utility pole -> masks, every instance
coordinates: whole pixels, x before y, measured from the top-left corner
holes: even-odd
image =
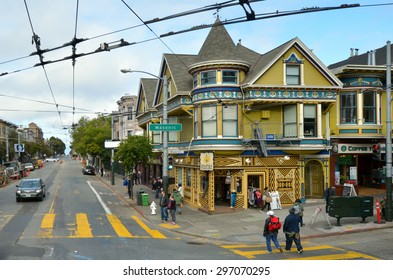
[[[5,134],[6,140],[6,162],[10,161],[9,160],[9,129],[7,125],[6,126]]]
[[[137,70],[125,69],[124,69],[119,70],[123,73],[130,73],[137,72],[146,74],[154,77],[162,81],[163,83],[163,106],[162,123],[167,125],[168,121],[168,114],[167,110],[168,96],[168,82],[166,78],[167,77],[160,77],[149,72]],[[168,192],[168,131],[164,130],[162,133],[163,138],[162,140],[163,152],[162,157],[163,155],[162,162],[162,170],[163,188],[165,193],[167,194]]]
[[[391,50],[390,41],[387,41],[386,52],[386,60],[387,58],[386,67],[386,189],[387,195],[386,193],[387,200],[385,210],[385,220],[389,222],[393,221],[392,200],[392,136],[391,132],[392,128],[391,119],[392,118],[391,111],[391,76]]]
[[[114,159],[114,148],[112,148],[111,153],[111,184],[114,185],[115,185],[115,180]],[[114,138],[114,125],[113,114],[112,112],[111,119],[111,139],[113,142]]]

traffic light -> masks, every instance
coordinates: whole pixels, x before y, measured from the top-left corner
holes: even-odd
[[[381,146],[379,144],[375,144],[372,146],[373,158],[375,160],[376,160],[380,161],[381,159]]]
[[[172,170],[173,168],[173,158],[174,157],[170,156],[168,158],[168,170]]]

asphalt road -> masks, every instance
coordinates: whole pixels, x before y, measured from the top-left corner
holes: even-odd
[[[15,182],[0,190],[0,259],[7,260],[33,260],[37,259],[52,260],[121,260],[170,259],[174,258],[181,259],[243,259],[243,257],[218,246],[213,246],[208,242],[191,240],[187,238],[181,238],[174,233],[161,228],[157,228],[146,220],[134,209],[128,206],[120,196],[109,189],[97,176],[82,175],[80,162],[64,158],[61,162],[47,162],[44,168],[32,172],[28,177],[42,177],[48,189],[48,194],[44,201],[24,201],[16,204],[15,197]]]
[[[296,252],[267,254],[264,242],[257,244],[249,244],[245,242],[222,242],[206,237],[188,236],[152,223],[127,203],[128,197],[115,192],[97,176],[82,175],[80,162],[66,158],[59,162],[49,162],[41,169],[33,171],[28,177],[42,177],[48,189],[48,194],[44,201],[26,201],[18,203],[15,200],[15,187],[17,181],[0,190],[0,260],[173,260],[301,260],[342,260],[349,259],[356,260],[393,259],[393,244],[392,240],[393,228],[327,237],[303,240],[304,254],[297,254]]]

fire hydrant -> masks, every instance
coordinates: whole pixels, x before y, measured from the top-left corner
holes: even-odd
[[[150,206],[151,212],[152,215],[156,215],[156,204],[153,200]]]

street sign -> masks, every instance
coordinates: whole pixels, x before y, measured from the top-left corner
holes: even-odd
[[[24,144],[14,144],[14,148],[15,152],[24,152]]]
[[[120,141],[116,141],[106,140],[104,144],[105,146],[105,148],[116,148],[120,145]]]
[[[150,130],[153,131],[181,131],[182,129],[182,124],[181,124],[175,123],[177,124],[150,124]]]

